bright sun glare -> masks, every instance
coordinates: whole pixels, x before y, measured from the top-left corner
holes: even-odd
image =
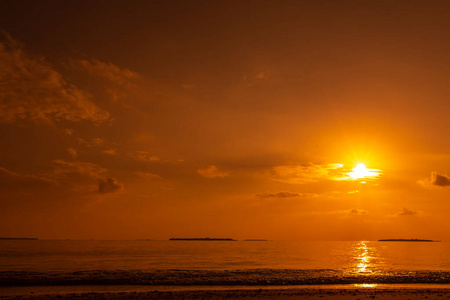
[[[352,170],[352,172],[346,173],[353,179],[359,179],[371,177],[375,177],[379,175],[380,174],[379,170],[373,169],[369,169],[362,163],[358,163]]]

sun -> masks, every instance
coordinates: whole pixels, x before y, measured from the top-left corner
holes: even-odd
[[[351,170],[353,171],[346,174],[351,178],[356,180],[357,179],[370,178],[377,177],[379,174],[380,176],[380,171],[376,169],[368,169],[363,163],[359,163]]]

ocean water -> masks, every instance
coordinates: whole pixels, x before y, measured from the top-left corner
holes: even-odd
[[[446,284],[450,283],[450,244],[443,242],[388,242],[366,241],[298,242],[266,241],[104,241],[89,240],[85,241],[63,240],[0,240],[0,286],[37,285],[246,285],[306,285],[339,284],[433,283]]]

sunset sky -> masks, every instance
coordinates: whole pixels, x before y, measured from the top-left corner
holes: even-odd
[[[450,1],[437,1],[265,1],[261,0],[197,1],[38,1],[4,0],[0,2],[0,237],[36,237],[44,239],[167,239],[171,237],[201,237],[260,238],[276,240],[370,240],[382,238],[426,238],[450,241]],[[360,179],[351,172],[359,163],[372,171]]]

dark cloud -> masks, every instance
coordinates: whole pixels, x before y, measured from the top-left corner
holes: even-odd
[[[437,186],[442,187],[450,186],[450,178],[448,175],[440,174],[434,171],[433,170],[430,177],[416,182],[425,187]]]
[[[12,39],[9,35],[5,33],[6,38],[4,42],[0,42],[0,122],[7,123],[13,123],[22,120],[30,120],[37,123],[49,123],[60,120],[78,121],[83,120],[88,120],[99,123],[109,119],[109,114],[101,109],[91,102],[87,93],[67,81],[61,74],[56,71],[41,57],[36,57],[26,53],[20,43]]]
[[[432,172],[431,177],[431,184],[433,185],[445,187],[446,186],[450,186],[450,177],[446,176],[448,175],[439,174],[436,172]]]
[[[103,193],[112,193],[117,192],[123,189],[123,184],[119,182],[114,178],[103,178],[98,180],[98,192]]]
[[[368,212],[365,210],[353,208],[354,209],[352,209],[347,213],[350,215],[366,215]]]
[[[401,211],[398,213],[397,214],[397,215],[402,216],[407,216],[416,215],[417,213],[417,211],[414,211],[409,209],[405,207],[403,207]]]

